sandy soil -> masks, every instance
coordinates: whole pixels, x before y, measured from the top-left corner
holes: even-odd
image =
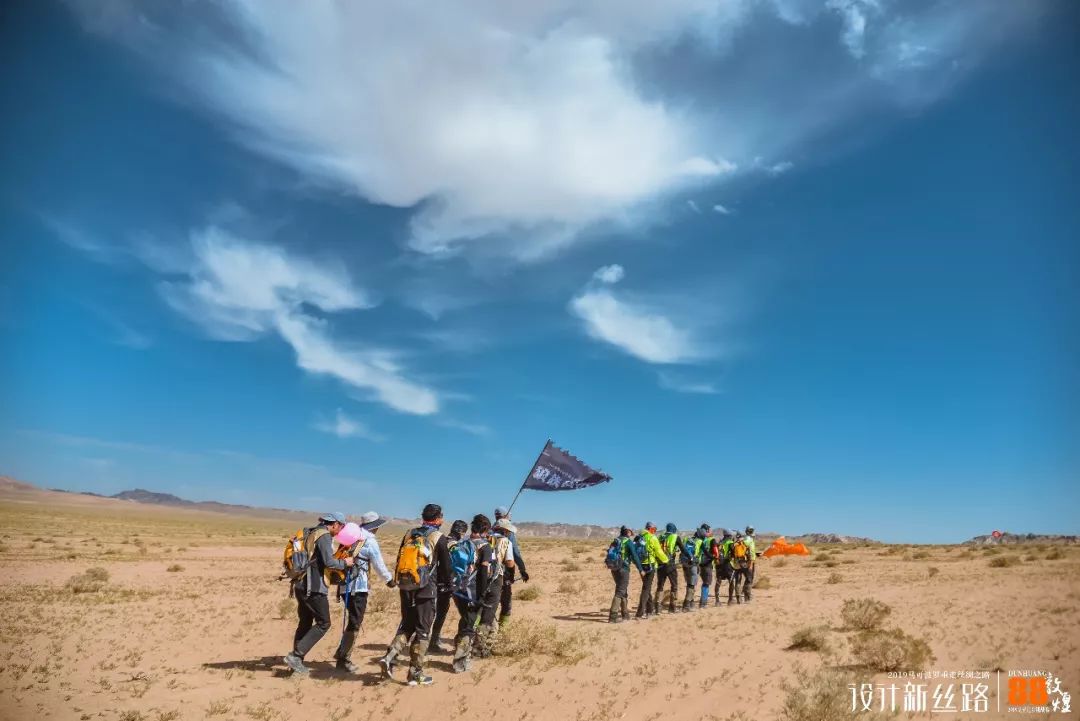
[[[309,656],[309,678],[286,677],[280,656],[288,650],[295,620],[277,571],[284,536],[296,529],[280,519],[239,518],[62,494],[8,490],[0,494],[0,568],[4,606],[0,627],[0,719],[253,719],[484,718],[496,712],[504,719],[782,719],[787,686],[805,686],[817,668],[837,669],[863,681],[886,681],[886,675],[861,667],[851,653],[852,632],[842,628],[840,609],[845,599],[871,597],[892,606],[886,624],[927,640],[936,658],[928,670],[1046,669],[1059,675],[1064,689],[1080,693],[1080,549],[1067,549],[1055,560],[1053,549],[1024,547],[993,553],[959,547],[849,546],[815,549],[814,557],[761,562],[757,576],[766,580],[752,605],[716,608],[615,625],[605,623],[613,585],[602,561],[605,542],[525,540],[532,581],[515,589],[537,588],[538,598],[515,602],[515,621],[506,638],[523,646],[511,655],[475,661],[471,674],[451,675],[448,656],[431,656],[432,688],[414,688],[381,679],[372,660],[383,651],[397,621],[396,594],[386,591],[375,596],[354,658],[364,666],[359,677],[335,672],[331,660],[341,626],[340,605],[334,605],[334,628]],[[788,650],[794,632],[809,626],[825,626],[828,652]],[[104,567],[110,576],[101,590],[73,594],[65,582],[92,567]],[[932,718],[1000,719],[993,694],[990,713],[932,714]],[[1015,558],[1016,566],[991,567],[993,558]],[[457,616],[452,610],[444,637],[453,633]],[[632,606],[636,606],[637,580],[631,586]]]

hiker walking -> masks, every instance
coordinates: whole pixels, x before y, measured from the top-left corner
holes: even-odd
[[[439,562],[435,549],[441,535],[439,529],[444,521],[441,506],[429,503],[423,508],[421,525],[408,531],[402,539],[397,556],[394,579],[399,589],[401,606],[401,620],[394,637],[384,656],[378,660],[387,676],[391,677],[399,659],[408,648],[410,660],[408,682],[409,686],[430,685],[433,681],[424,671],[431,626],[434,620],[437,592],[435,571]]]
[[[678,574],[679,569],[676,557],[677,551],[681,544],[681,540],[677,534],[677,528],[676,524],[668,522],[665,531],[658,539],[668,558],[668,562],[659,565],[657,572],[657,583],[654,604],[658,613],[662,605],[662,597],[665,583],[669,584],[668,607],[669,612],[674,613],[676,609],[676,601],[678,593]]]
[[[718,542],[718,557],[716,561],[716,575],[714,599],[715,605],[719,606],[721,602],[720,590],[722,582],[727,581],[730,587],[730,582],[732,571],[730,564],[730,551],[733,541],[732,533],[727,529],[721,528],[715,532],[722,537]]]
[[[746,603],[750,603],[752,594],[751,590],[753,586],[756,569],[756,542],[753,535],[755,531],[754,526],[748,525],[745,529],[744,541],[747,547],[749,562],[749,566],[744,583],[744,599]]]
[[[369,595],[368,569],[374,569],[388,587],[394,587],[395,583],[392,575],[385,565],[376,536],[377,531],[387,520],[371,510],[360,517],[360,537],[346,551],[353,561],[352,567],[347,571],[342,585],[338,586],[338,598],[345,603],[346,622],[338,648],[334,656],[337,668],[355,674],[360,669],[351,661],[351,652],[363,623]]]
[[[512,587],[515,581],[515,576],[519,573],[524,583],[529,583],[529,575],[526,570],[524,561],[521,554],[516,534],[516,529],[511,522],[510,512],[508,508],[500,506],[494,510],[496,526],[501,520],[506,522],[506,531],[510,544],[514,566],[506,570],[503,576],[503,588],[500,598],[500,609],[499,624],[503,624],[510,616],[512,611]]]
[[[742,603],[744,593],[749,600],[749,574],[750,566],[749,551],[742,533],[736,532],[731,547],[729,564],[732,571],[732,577],[729,582],[728,605],[734,603]]]
[[[492,548],[488,540],[491,522],[484,514],[477,514],[471,521],[469,537],[457,542],[451,552],[455,575],[452,598],[459,615],[452,666],[455,673],[462,673],[470,670],[471,654],[476,636],[481,608],[481,596],[485,593],[490,581],[492,558]]]
[[[450,606],[453,593],[453,569],[449,561],[449,546],[458,542],[468,535],[469,525],[463,520],[455,520],[448,535],[441,537],[436,545],[436,555],[447,563],[440,562],[436,570],[437,595],[435,616],[431,632],[431,637],[428,649],[429,653],[441,653],[446,651],[440,644],[441,632]]]
[[[719,554],[718,543],[709,524],[703,523],[700,528],[704,533],[700,563],[700,575],[701,585],[699,605],[699,610],[707,606],[709,593],[714,579],[715,564]]]
[[[701,567],[702,549],[705,533],[704,529],[699,527],[693,535],[684,540],[680,550],[680,562],[682,566],[686,588],[682,608],[683,612],[693,611],[693,601]]]
[[[488,535],[488,543],[491,549],[490,570],[485,592],[480,598],[481,606],[478,633],[474,640],[479,657],[486,657],[490,655],[498,631],[497,616],[501,608],[501,598],[504,588],[504,576],[515,565],[509,536],[513,527],[507,519],[502,518],[495,523]]]
[[[644,579],[644,571],[639,553],[636,544],[632,541],[633,531],[625,525],[620,528],[620,534],[611,542],[605,559],[605,563],[611,571],[615,585],[615,589],[609,613],[609,622],[618,623],[629,619],[628,598],[628,588],[630,577],[630,567],[632,563],[637,569],[640,576]]]
[[[647,521],[644,532],[633,542],[639,544],[638,550],[642,557],[642,588],[635,619],[640,620],[655,616],[658,610],[652,592],[653,582],[656,576],[658,565],[667,563],[669,558],[655,536],[656,524]]]
[[[301,576],[292,583],[292,590],[297,602],[298,624],[294,634],[293,649],[284,658],[285,663],[295,674],[305,674],[310,671],[303,663],[305,656],[330,628],[331,624],[327,585],[324,578],[324,570],[329,569],[341,570],[353,566],[353,558],[338,559],[334,557],[333,538],[343,528],[346,521],[344,514],[334,512],[321,515],[316,526],[303,530],[303,547],[308,559],[306,569]]]

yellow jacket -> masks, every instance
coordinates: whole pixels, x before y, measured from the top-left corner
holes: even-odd
[[[643,565],[652,565],[668,563],[669,558],[656,536],[651,531],[645,530],[642,535],[645,542],[646,550],[645,556],[642,560]]]

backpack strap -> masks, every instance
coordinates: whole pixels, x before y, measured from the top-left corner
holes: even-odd
[[[310,557],[314,552],[315,548],[318,541],[322,536],[329,535],[329,530],[324,526],[318,526],[309,530],[305,535],[304,546]]]

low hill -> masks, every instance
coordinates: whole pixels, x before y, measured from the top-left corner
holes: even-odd
[[[1080,544],[1080,536],[1074,535],[1039,534],[1017,534],[1006,532],[997,538],[991,535],[979,535],[966,542],[967,545],[1006,545],[1047,543],[1054,544]]]

